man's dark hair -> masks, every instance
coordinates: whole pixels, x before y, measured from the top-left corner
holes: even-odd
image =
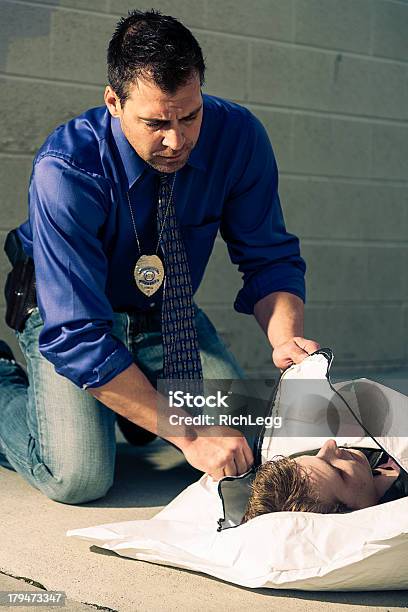
[[[108,82],[120,100],[122,107],[129,96],[129,87],[139,77],[143,77],[153,80],[165,93],[172,94],[187,83],[194,75],[198,74],[201,87],[204,83],[205,64],[200,46],[190,31],[174,17],[163,15],[158,11],[153,9],[145,12],[137,10],[130,11],[127,16],[120,19],[108,47],[107,57],[108,69]]]

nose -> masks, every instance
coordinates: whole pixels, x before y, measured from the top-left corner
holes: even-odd
[[[163,146],[169,147],[174,151],[178,151],[182,149],[185,143],[185,139],[180,129],[177,128],[173,128],[166,131],[166,134],[162,142]]]
[[[323,445],[319,451],[317,455],[319,458],[327,460],[331,457],[336,454],[337,450],[337,444],[335,440],[333,439],[328,439]]]

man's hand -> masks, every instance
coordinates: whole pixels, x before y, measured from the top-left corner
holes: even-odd
[[[297,336],[275,347],[272,354],[273,361],[276,367],[284,370],[290,366],[302,362],[306,357],[320,348],[320,345],[315,341],[306,339],[302,337]]]
[[[283,291],[269,294],[256,303],[254,309],[254,314],[258,322],[266,334],[273,349],[272,358],[275,366],[283,370],[292,365],[299,363],[309,355],[321,347],[317,342],[303,338],[303,320],[304,306],[302,300],[295,295]]]
[[[250,469],[253,464],[253,454],[244,436],[237,430],[223,426],[202,426],[200,427],[195,427],[195,438],[189,441],[183,443],[181,449],[184,454],[186,459],[193,467],[207,473],[215,480],[219,480],[225,476],[235,476],[243,474]]]

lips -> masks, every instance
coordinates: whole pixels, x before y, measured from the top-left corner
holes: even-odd
[[[173,160],[179,159],[179,158],[183,156],[180,153],[180,155],[168,157],[169,156],[161,156],[162,158],[170,161]]]
[[[185,151],[183,149],[181,152],[176,155],[168,156],[162,155],[158,155],[158,157],[169,160],[173,160],[178,159],[184,155]]]

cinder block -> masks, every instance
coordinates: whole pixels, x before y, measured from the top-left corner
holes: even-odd
[[[373,67],[373,62],[368,59],[356,58],[339,53],[335,55],[331,54],[330,57],[331,68],[327,85],[328,87],[328,105],[325,110],[350,114],[367,116],[371,114],[371,97],[370,78]],[[307,89],[307,78],[301,84]]]
[[[371,0],[323,0],[295,0],[295,42],[330,48],[340,49],[364,53],[369,53]]]
[[[303,238],[314,239],[336,239],[405,241],[407,237],[408,217],[408,187],[365,183],[357,183],[342,181],[285,176],[280,179],[280,195],[288,229]]]
[[[42,7],[0,0],[1,27],[0,48],[0,62],[1,70],[11,73],[32,76],[39,76],[48,77],[50,73],[50,46],[49,42],[50,30],[50,10]]]
[[[206,27],[206,3],[202,0],[156,0],[153,4],[154,8],[159,10],[164,14],[171,15],[179,20],[188,27],[196,26],[197,27]],[[142,10],[150,9],[152,5],[145,2],[129,2],[129,0],[110,0],[110,12],[119,15],[126,16],[129,10],[137,9]]]
[[[292,155],[291,142],[292,144],[293,114],[287,111],[279,111],[255,108],[248,105],[248,107],[260,120],[266,129],[268,133],[275,155],[279,170],[282,171],[290,170],[292,167],[291,163]]]
[[[275,43],[253,42],[252,47],[250,101],[266,103],[294,108],[325,110],[331,109],[333,83],[337,77],[338,69],[336,62],[337,54],[325,51],[285,46]]]
[[[368,93],[370,94],[369,114],[376,117],[383,117],[389,119],[408,120],[408,65],[393,63],[389,61],[376,60],[370,62],[369,69],[370,74],[369,89]]]
[[[346,107],[351,112],[356,105],[361,109],[365,105],[366,95],[364,85],[359,82],[360,77],[366,78],[363,71],[358,71],[354,75],[349,67],[346,72],[350,82],[345,83],[344,68],[340,68],[343,55],[319,50],[283,46],[278,43],[253,43],[251,73],[250,101],[267,103],[294,108],[324,110],[338,110],[339,106],[344,106],[344,102],[337,101],[338,91],[342,97],[349,95],[349,99]],[[346,63],[356,66],[356,60],[348,58]],[[362,96],[363,102],[359,101]]]
[[[408,265],[408,249],[401,247],[387,247],[363,245],[359,246],[343,244],[336,245],[326,244],[310,244],[306,241],[302,241],[302,252],[307,264],[306,286],[307,290],[307,300],[350,303],[376,301],[384,303],[406,299],[408,281],[406,272]]]
[[[297,101],[293,99],[293,93],[294,47],[283,46],[278,43],[260,42],[251,42],[251,57],[249,89],[249,100],[254,103],[259,102],[266,104],[270,104],[293,107],[297,105]]]
[[[240,0],[207,0],[207,27],[217,31],[228,32],[264,38],[271,40],[281,40],[288,41],[293,40],[292,25],[293,0],[254,0],[250,3]]]
[[[372,176],[376,178],[397,179],[406,181],[408,174],[408,128],[401,125],[396,126],[388,124],[375,124],[373,127],[372,152]]]
[[[399,59],[406,61],[408,57],[408,4],[405,2],[395,2],[388,0],[372,0],[374,13],[373,36],[373,53],[377,55]]]
[[[103,89],[73,86],[69,84],[57,84],[14,80],[8,77],[0,79],[4,100],[19,100],[28,102],[19,104],[19,113],[14,113],[12,122],[7,112],[0,113],[0,151],[33,154],[43,143],[48,134],[61,124],[91,107],[103,105]]]
[[[365,122],[302,114],[295,114],[294,119],[294,129],[293,162],[292,171],[307,174],[354,177],[365,177],[370,175],[370,165],[371,123]]]
[[[31,171],[32,163],[31,157],[0,157],[0,183],[2,187],[0,201],[0,229],[9,229],[14,227],[24,221],[28,213],[28,203],[27,196],[29,179]]]
[[[249,43],[244,39],[229,38],[216,34],[205,34],[198,32],[194,32],[198,40],[203,52],[207,67],[205,92],[235,100],[243,101],[247,99],[248,86],[247,67],[248,47]]]
[[[223,304],[231,307],[239,290],[242,286],[241,276],[234,265],[230,261],[226,246],[222,239],[217,239],[201,285],[196,294],[196,298],[203,306],[208,305],[219,305]]]
[[[217,331],[236,358],[246,373],[250,369],[254,374],[259,370],[263,371],[269,368],[272,377],[272,370],[273,366],[271,357],[272,350],[266,336],[253,316],[238,314],[231,308],[212,306],[207,308],[202,307],[213,323]]]
[[[292,100],[292,106],[311,109],[365,116],[372,114],[371,110],[372,106],[371,71],[375,69],[372,59],[366,59],[349,56],[340,52],[336,53],[323,51],[309,50],[299,47],[294,52]]]
[[[408,104],[407,67],[383,61],[350,56],[340,52],[336,53],[300,47],[284,47],[278,43],[260,43],[253,43],[250,82],[250,101],[274,104],[294,108],[319,110],[354,115],[406,119],[408,111]]]
[[[406,342],[404,337],[403,312],[401,306],[381,304],[371,305],[363,303],[359,305],[332,304],[318,306],[313,303],[305,308],[305,333],[307,337],[312,338],[319,342],[321,346],[333,348],[335,356],[334,366],[345,367],[359,364],[363,370],[366,366],[379,366],[385,363],[398,365],[404,362],[406,358],[405,351]]]
[[[64,7],[76,9],[80,9],[88,11],[105,12],[108,10],[109,0],[40,0],[44,4],[48,4],[55,7],[59,6]]]
[[[106,74],[106,50],[115,25],[115,17],[108,15],[92,15],[78,12],[60,11],[53,11],[51,18],[50,48],[51,52],[51,76],[58,79],[79,81],[88,84],[105,84],[107,79]]]

